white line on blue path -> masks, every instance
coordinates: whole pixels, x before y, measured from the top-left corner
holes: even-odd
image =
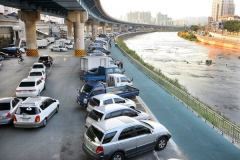
[[[199,138],[198,138],[201,143],[205,146],[207,145]]]
[[[175,113],[174,115],[175,117],[179,119],[179,118]]]
[[[138,96],[136,97],[141,104],[143,104],[143,106],[148,114],[150,115],[152,121],[155,121],[159,123],[159,122],[156,117],[155,117],[151,111],[141,98]],[[175,142],[171,139],[169,141],[172,146],[174,149],[178,154],[178,155],[182,156],[183,155],[181,151],[179,149]],[[155,150],[154,153],[156,153]]]
[[[164,106],[168,109],[171,109],[167,106]]]
[[[190,130],[191,132],[191,130],[188,126],[184,124],[186,128]]]

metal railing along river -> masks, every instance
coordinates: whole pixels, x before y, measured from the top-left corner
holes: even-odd
[[[176,98],[199,117],[220,133],[237,147],[240,148],[240,127],[228,120],[223,116],[213,110],[209,107],[208,107],[196,98],[192,96],[184,91],[178,88],[161,77],[155,73],[151,70],[144,66],[132,57],[126,53],[123,49],[118,46],[122,51],[125,56],[141,71],[151,79],[161,86],[163,88],[173,96]]]

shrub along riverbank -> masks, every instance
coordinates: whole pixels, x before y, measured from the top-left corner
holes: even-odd
[[[149,64],[144,62],[139,55],[136,54],[136,52],[128,48],[126,44],[119,38],[117,38],[116,41],[119,47],[121,48],[128,54],[144,66],[146,67],[158,75],[172,84],[178,88],[184,90],[186,92],[187,92],[186,88],[178,83],[178,79],[171,79],[165,76],[161,71],[162,70],[156,70],[155,67]]]
[[[187,31],[180,31],[179,33],[178,31],[178,36],[185,39],[190,41],[194,41],[198,42],[198,39],[197,38],[194,34]]]

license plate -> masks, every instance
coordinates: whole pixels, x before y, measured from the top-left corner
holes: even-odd
[[[28,93],[28,91],[22,91],[22,93]]]
[[[87,147],[91,150],[92,150],[91,145],[90,146],[89,142],[87,142]]]
[[[29,119],[27,118],[22,118],[22,121],[29,121]]]

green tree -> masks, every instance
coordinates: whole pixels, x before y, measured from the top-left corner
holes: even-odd
[[[189,28],[193,31],[197,31],[199,28],[199,26],[197,25],[193,25]]]
[[[234,20],[229,20],[231,21],[226,21],[226,22],[223,27],[223,28],[228,30],[230,32],[239,32],[240,30],[240,21]]]

